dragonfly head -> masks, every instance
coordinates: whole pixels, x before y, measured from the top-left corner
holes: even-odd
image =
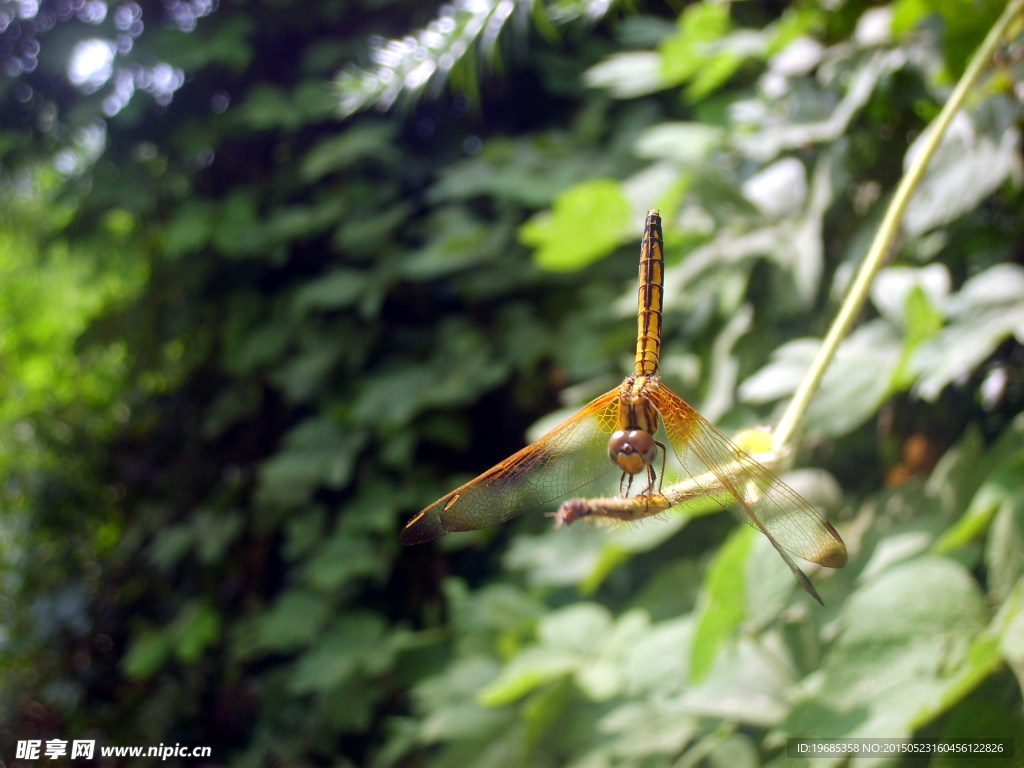
[[[635,475],[645,470],[647,466],[653,465],[657,458],[658,447],[652,434],[642,429],[616,430],[610,438],[608,445],[609,456],[612,462],[624,472],[631,475]]]

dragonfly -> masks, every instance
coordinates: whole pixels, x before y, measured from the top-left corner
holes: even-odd
[[[422,544],[450,532],[474,530],[508,521],[526,511],[559,499],[611,472],[619,472],[619,497],[603,499],[575,499],[564,502],[555,516],[557,525],[567,525],[587,515],[630,521],[659,513],[703,494],[732,509],[739,519],[760,531],[771,542],[805,590],[823,605],[816,588],[793,560],[793,556],[831,568],[843,567],[847,560],[847,550],[837,530],[802,497],[722,433],[661,381],[659,374],[663,301],[664,263],[662,222],[659,209],[648,211],[641,246],[638,298],[638,328],[634,371],[619,386],[599,396],[531,444],[424,508],[407,523],[399,538],[404,545]],[[660,424],[687,481],[663,490],[667,448],[658,438]]]

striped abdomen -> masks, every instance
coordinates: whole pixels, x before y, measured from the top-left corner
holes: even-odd
[[[636,352],[635,373],[639,376],[650,376],[657,373],[660,358],[664,268],[662,223],[659,209],[649,211],[645,224],[639,269],[638,312],[638,334]]]

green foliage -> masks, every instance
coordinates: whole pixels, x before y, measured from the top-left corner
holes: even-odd
[[[899,244],[812,402],[792,483],[836,522],[852,553],[845,570],[811,572],[827,607],[805,596],[768,542],[706,501],[634,527],[553,529],[540,510],[504,526],[403,550],[396,539],[403,520],[544,429],[561,388],[567,410],[614,385],[629,368],[634,332],[636,252],[645,210],[663,209],[667,271],[663,376],[728,433],[772,420],[798,385],[924,130],[1001,8],[917,0],[888,6],[689,3],[675,19],[667,7],[596,23],[602,3],[518,3],[539,18],[528,59],[509,57],[509,72],[475,71],[471,50],[487,41],[473,23],[513,8],[452,9],[454,24],[420,31],[422,4],[260,3],[220,7],[189,32],[151,9],[126,63],[165,61],[188,73],[166,109],[139,92],[122,112],[103,116],[101,147],[83,151],[80,128],[99,119],[111,83],[91,95],[65,91],[28,71],[31,99],[0,88],[19,126],[1,130],[5,204],[0,261],[0,474],[5,492],[0,586],[7,612],[0,662],[4,738],[97,738],[102,744],[209,743],[217,763],[236,765],[621,766],[782,764],[787,736],[1007,737],[1020,732],[1024,659],[1024,377],[1024,271],[1013,260],[1021,241],[1019,65],[1010,54],[993,62],[918,188]],[[436,76],[371,83],[367,72],[338,76],[378,30],[425,43],[420,63],[462,50],[452,83],[478,102],[422,91]],[[110,22],[35,30],[49,71],[63,71],[71,40],[108,33]],[[77,146],[75,169],[58,178],[40,159]],[[351,115],[402,96],[418,96],[401,115]],[[413,47],[381,66],[407,74]],[[348,119],[334,118],[333,76]],[[14,180],[39,181],[32,195]]]
[[[445,4],[435,20],[415,35],[386,41],[375,38],[370,55],[374,67],[367,69],[350,66],[337,77],[336,85],[341,95],[341,114],[348,116],[372,106],[390,107],[401,96],[408,98],[418,97],[428,84],[449,77],[476,101],[478,95],[476,49],[480,48],[493,61],[499,37],[504,27],[515,14],[529,13],[540,31],[549,39],[556,35],[556,24],[564,24],[582,18],[593,22],[603,16],[613,3],[590,0],[513,0],[505,3]]]
[[[629,203],[620,185],[612,179],[598,179],[582,184],[578,184],[556,198],[550,215],[527,222],[521,230],[522,241],[534,248],[537,266],[555,271],[573,271],[578,270],[609,254],[625,239],[629,230]],[[588,233],[586,237],[579,237],[580,231]]]
[[[696,611],[697,621],[691,656],[690,675],[692,680],[699,683],[707,674],[724,641],[734,635],[744,619],[744,597],[746,593],[745,572],[753,539],[753,529],[741,528],[732,534],[727,542],[722,547],[708,571],[705,591]]]

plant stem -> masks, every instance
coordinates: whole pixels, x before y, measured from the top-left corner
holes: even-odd
[[[899,230],[899,224],[908,202],[923,176],[927,166],[945,135],[954,115],[962,106],[971,87],[975,84],[1011,23],[1024,9],[1024,0],[1011,0],[975,54],[939,115],[932,124],[917,156],[913,158],[890,203],[882,223],[830,329],[810,368],[798,387],[774,434],[773,443],[776,452],[781,452],[793,438],[805,417],[811,398],[817,389],[843,338],[866,301],[871,283],[891,250]]]

